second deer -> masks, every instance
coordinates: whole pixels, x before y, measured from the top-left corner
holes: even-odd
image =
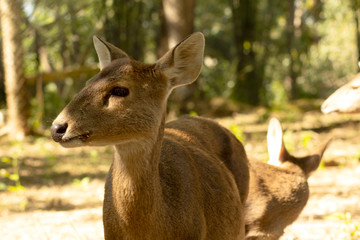
[[[213,121],[202,118],[188,117],[165,124],[166,106],[168,96],[174,88],[191,83],[196,80],[202,67],[204,47],[204,36],[200,33],[194,33],[169,51],[154,64],[145,64],[132,59],[126,53],[109,43],[95,37],[94,42],[100,62],[101,71],[85,86],[63,110],[54,121],[51,129],[53,140],[66,147],[114,145],[114,158],[106,181],[103,211],[103,221],[106,240],[114,239],[165,240],[188,239],[227,240],[244,239],[245,232],[244,219],[245,202],[248,194],[249,180],[248,162],[243,146],[230,132]]]
[[[349,82],[338,89],[325,100],[321,107],[321,111],[326,114],[334,112],[345,113],[360,113],[360,72]]]
[[[273,118],[269,123],[267,139],[269,158],[269,163],[253,160],[250,161],[250,189],[246,207],[246,213],[245,217],[246,227],[246,239],[276,240],[283,234],[284,228],[295,221],[307,203],[309,196],[309,189],[307,180],[311,173],[317,169],[320,163],[323,154],[329,142],[322,147],[318,153],[300,158],[290,155],[284,145],[282,129],[280,123],[277,119]]]

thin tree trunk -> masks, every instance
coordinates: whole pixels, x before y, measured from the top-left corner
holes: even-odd
[[[263,104],[267,106],[268,106],[268,102],[266,100],[266,92],[264,88],[265,83],[266,85],[265,78],[265,72],[266,64],[268,60],[270,52],[269,47],[271,43],[270,32],[276,18],[274,16],[272,3],[271,0],[266,0],[265,5],[266,3],[265,12],[265,13],[262,20],[264,23],[264,25],[262,29],[261,41],[264,48],[263,53],[261,56],[261,60],[259,61],[258,72],[258,78],[261,79],[262,83],[261,89],[259,91],[260,95],[263,92],[264,99],[259,99],[259,101],[263,100]]]
[[[352,0],[352,7],[354,15],[354,19],[356,28],[356,32],[357,46],[358,60],[357,58],[358,73],[360,70],[360,21],[360,11],[359,6],[360,8],[359,0]]]
[[[70,64],[69,54],[65,54],[67,53],[67,48],[66,43],[67,41],[64,29],[62,24],[60,20],[58,23],[59,32],[58,32],[60,43],[60,52],[62,63],[61,69],[63,69],[69,66]],[[56,19],[60,19],[60,10],[61,6],[60,3],[58,3],[56,15]]]
[[[289,1],[288,10],[287,25],[286,29],[287,41],[287,48],[288,54],[290,61],[289,66],[289,70],[288,79],[287,79],[290,92],[290,98],[292,99],[296,99],[297,97],[297,75],[294,69],[295,60],[296,56],[294,56],[293,49],[294,51],[293,47],[295,28],[294,24],[295,10],[295,1],[297,0],[291,0]]]
[[[79,56],[81,56],[80,53],[80,44],[79,46],[80,37],[78,33],[77,34],[76,10],[75,12],[74,7],[72,4],[68,4],[70,5],[68,6],[71,24],[71,34],[72,48],[70,52],[71,65],[74,66],[74,65],[78,65]]]
[[[162,30],[160,40],[161,45],[159,46],[158,55],[162,56],[169,49],[173,47],[194,31],[194,18],[195,0],[162,0],[162,21],[161,26]],[[174,92],[170,98],[170,105],[172,105],[171,102],[176,102],[178,107],[180,106],[178,110],[183,111],[188,111],[185,103],[192,97],[194,93],[197,88],[197,81],[196,83],[190,85],[184,86],[180,88],[175,89]]]
[[[163,14],[164,18],[163,17],[164,25],[166,30],[164,34],[166,34],[167,42],[166,40],[167,48],[164,53],[169,49],[173,47],[187,36],[193,32],[194,28],[194,16],[195,0],[185,0],[181,1],[175,0],[163,0],[162,3],[163,10]]]
[[[6,95],[8,114],[8,121],[7,121],[9,132],[9,138],[16,140],[21,140],[31,131],[27,122],[29,115],[29,96],[23,69],[22,32],[20,28],[23,14],[22,15],[21,0],[0,0],[1,21],[3,57],[4,61],[5,81]]]
[[[169,49],[168,42],[167,21],[166,23],[166,21],[164,12],[163,1],[160,1],[161,5],[160,18],[160,33],[158,34],[157,45],[158,45],[157,50],[157,57],[159,58],[163,56],[168,50]]]
[[[145,2],[141,0],[139,1],[111,0],[102,0],[103,8],[106,9],[105,14],[105,20],[104,31],[106,40],[120,47],[125,51],[132,57],[138,60],[143,61],[144,55],[144,46],[145,44],[143,35],[144,10],[144,6]]]
[[[233,91],[233,97],[238,100],[254,105],[258,105],[260,100],[259,95],[263,80],[257,72],[257,64],[254,49],[254,45],[256,38],[256,24],[257,2],[256,0],[230,0],[230,5],[232,9],[232,14],[234,37],[238,62],[237,67],[236,82]]]

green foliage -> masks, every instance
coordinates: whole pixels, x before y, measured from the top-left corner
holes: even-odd
[[[318,2],[297,0],[296,5],[297,14],[301,14],[294,39],[292,48],[289,56],[286,30],[287,32],[288,2],[278,1],[267,1],[259,2],[256,9],[257,14],[251,17],[256,19],[256,39],[255,43],[244,42],[244,51],[251,46],[256,56],[256,62],[259,73],[264,82],[260,96],[262,103],[268,106],[277,108],[288,101],[289,93],[289,66],[292,58],[294,63],[293,68],[297,75],[299,97],[323,97],[331,93],[334,80],[347,76],[351,76],[356,70],[356,53],[355,28],[352,11],[349,7],[349,1],[332,1]],[[200,79],[202,90],[207,98],[211,98],[215,96],[227,97],[232,96],[232,92],[236,83],[236,70],[237,61],[234,36],[241,29],[232,29],[232,23],[234,16],[227,1],[197,1],[195,23],[196,29],[204,32],[207,41],[204,65]],[[350,38],[348,32],[353,32]]]
[[[93,159],[98,159],[99,155],[98,151],[96,150],[91,150],[90,153],[90,157]]]
[[[289,47],[287,32],[289,2],[277,0],[271,1],[259,1],[256,5],[255,14],[233,14],[229,0],[197,0],[195,9],[194,30],[204,32],[206,39],[204,66],[197,82],[199,91],[193,94],[193,102],[200,98],[204,101],[217,97],[241,99],[241,91],[250,91],[253,86],[261,88],[258,94],[262,104],[274,109],[281,109],[289,100],[289,67],[293,62],[293,69],[297,75],[299,97],[310,98],[326,97],[337,86],[347,81],[356,72],[357,52],[354,17],[354,12],[350,5],[350,0],[319,1],[295,0],[297,19],[292,47]],[[160,11],[161,6],[160,1],[150,2],[142,0],[132,2],[121,0],[79,0],[75,2],[70,0],[23,0],[26,22],[23,46],[25,53],[25,75],[32,75],[42,72],[60,71],[86,65],[96,65],[97,61],[91,37],[95,35],[111,37],[111,29],[118,29],[117,39],[114,43],[147,62],[155,62],[161,22]],[[88,76],[84,74],[77,79],[67,78],[55,83],[46,83],[43,87],[44,107],[35,96],[32,102],[32,114],[31,123],[35,129],[45,124],[48,126],[59,111],[83,85]],[[255,22],[255,40],[244,40],[242,45],[245,56],[250,50],[254,52],[256,66],[250,65],[238,70],[238,62],[245,59],[238,59],[237,44],[235,36],[243,30],[232,28],[235,21],[246,17]],[[249,79],[250,83],[241,89],[237,88],[238,74],[256,70],[256,79]],[[126,15],[116,15],[113,7],[116,2]],[[254,86],[261,79],[261,86]],[[247,9],[240,9],[241,13],[246,13]],[[128,31],[135,26],[137,31]]]
[[[189,114],[191,116],[199,116],[197,112],[195,111],[190,111]]]
[[[199,80],[199,85],[201,89],[206,95],[207,98],[212,98],[220,96],[226,98],[230,97],[231,94],[235,85],[235,70],[236,65],[235,64],[225,60],[224,59],[212,58],[210,56],[206,56],[204,60],[204,66],[201,74]]]
[[[360,149],[355,155],[354,157],[357,162],[360,162]]]
[[[201,90],[205,95],[207,99],[215,97],[223,97],[228,98],[231,94],[233,88],[235,84],[235,73],[236,63],[233,59],[235,50],[233,40],[233,36],[231,24],[232,19],[231,10],[227,1],[223,0],[198,0],[195,10],[196,17],[195,20],[195,28],[199,31],[203,32],[206,38],[206,46],[205,51],[204,66],[198,81]]]
[[[294,142],[295,137],[294,132],[290,131],[285,131],[284,134],[283,139],[284,137],[284,143],[286,147],[286,148],[289,152],[293,152],[296,148],[297,147],[295,141]]]
[[[288,102],[288,99],[286,90],[284,86],[283,82],[282,82],[278,80],[274,80],[269,83],[266,89],[267,91],[267,101],[269,104],[269,106],[271,106],[274,108],[280,108],[284,106],[284,104]]]
[[[307,148],[307,147],[310,142],[312,138],[312,136],[310,132],[302,132],[301,137],[302,148]]]
[[[325,161],[323,160],[322,160],[319,165],[318,170],[319,171],[324,170],[326,167]]]
[[[33,98],[31,102],[32,113],[31,115],[30,122],[34,129],[39,128],[44,123],[41,121],[45,120],[45,127],[49,126],[52,121],[50,120],[54,119],[64,106],[69,99],[69,95],[73,95],[74,93],[69,94],[65,92],[66,97],[61,97],[58,85],[53,82],[45,84],[43,92],[44,103],[43,108],[37,100],[37,99]],[[71,89],[71,83],[66,83],[70,81],[65,81],[64,87]]]
[[[356,32],[353,12],[349,6],[350,1],[325,1],[322,13],[323,21],[313,26],[321,37],[318,43],[310,48],[308,56],[304,60],[304,64],[302,74],[298,80],[305,93],[310,96],[325,97],[341,84],[343,84],[358,71],[357,62]]]
[[[0,159],[2,164],[0,166],[0,178],[2,178],[7,179],[9,183],[3,182],[1,182],[0,187],[0,191],[3,191],[8,190],[13,192],[17,192],[25,190],[20,181],[19,164],[19,157],[21,154],[23,150],[20,142],[14,142],[11,144],[15,147],[15,151],[13,152],[11,157],[3,157]],[[4,165],[4,167],[1,166]]]
[[[343,222],[347,225],[342,229],[345,233],[349,234],[350,239],[354,239],[352,240],[359,239],[360,237],[360,223],[358,222],[354,222],[352,219],[351,213],[350,212],[347,212],[343,213],[336,213],[331,215],[326,218],[330,220],[341,221]]]
[[[243,131],[241,127],[235,124],[236,125],[232,125],[227,128],[234,134],[237,139],[243,143],[245,142],[243,142],[244,140]]]
[[[74,179],[73,184],[77,186],[81,186],[83,187],[88,185],[90,181],[90,178],[89,177],[85,177],[81,179]]]

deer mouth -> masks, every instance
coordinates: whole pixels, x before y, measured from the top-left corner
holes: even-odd
[[[88,132],[86,133],[74,136],[70,136],[63,138],[62,139],[59,143],[64,147],[75,147],[79,146],[84,145],[86,141],[87,141],[90,136],[90,132]]]
[[[70,141],[75,139],[79,139],[83,141],[84,141],[89,138],[90,134],[91,133],[87,133],[83,134],[76,136],[68,138],[63,139],[62,141],[67,142],[65,141]]]

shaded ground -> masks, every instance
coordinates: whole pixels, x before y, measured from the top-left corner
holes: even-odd
[[[25,187],[25,191],[19,192],[0,192],[0,239],[32,239],[36,240],[49,239],[103,239],[102,218],[102,207],[104,180],[111,161],[111,147],[103,148],[63,149],[47,138],[29,140],[22,144],[10,144],[4,140],[0,142],[0,157],[16,157],[20,165],[21,184]],[[314,151],[318,145],[330,137],[334,139],[325,154],[322,166],[312,176],[309,181],[311,194],[308,204],[297,221],[286,229],[283,239],[360,239],[360,167],[359,163],[360,149],[360,116],[340,115],[324,116],[317,112],[307,111],[306,113],[293,115],[288,112],[275,114],[282,122],[287,131],[285,135],[285,143],[290,152],[299,155],[307,154]],[[230,118],[218,119],[221,123],[234,131],[243,141],[249,157],[267,159],[266,146],[267,112],[260,109],[255,112],[244,114],[237,114]],[[0,169],[13,170],[9,164],[0,163]],[[2,178],[8,184],[12,184],[10,180]],[[294,109],[290,113],[296,112],[301,110]]]

